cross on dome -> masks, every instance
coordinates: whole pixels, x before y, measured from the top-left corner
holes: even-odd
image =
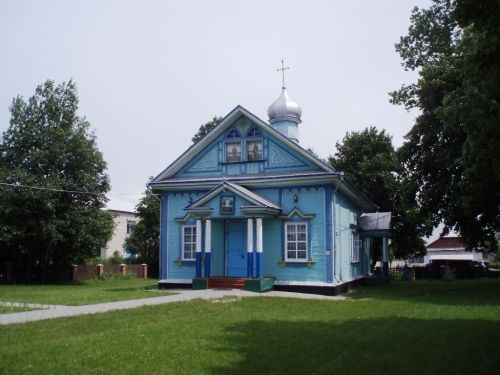
[[[283,59],[282,59],[280,68],[276,69],[277,71],[281,71],[282,75],[282,91],[280,96],[268,108],[269,123],[278,131],[292,140],[298,143],[298,126],[301,122],[302,108],[287,95],[285,84],[285,70],[289,70],[290,68],[286,66]]]
[[[285,70],[289,70],[291,68],[284,66],[284,61],[282,58],[281,63],[281,68],[275,69],[278,71],[282,71],[282,87],[284,90],[285,86]]]

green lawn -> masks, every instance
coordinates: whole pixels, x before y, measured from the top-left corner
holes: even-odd
[[[12,313],[28,311],[35,310],[35,309],[25,306],[4,306],[0,305],[0,314]]]
[[[157,288],[157,284],[156,280],[149,279],[129,278],[116,278],[118,279],[94,280],[85,281],[79,284],[47,285],[0,285],[0,301],[31,303],[68,305],[82,305],[105,302],[143,298],[165,295],[165,292],[155,292],[147,290]]]
[[[305,300],[281,298],[248,298],[239,300],[205,301],[201,300],[92,315],[0,327],[0,374],[69,374],[74,373],[97,374],[382,374],[410,373],[419,374],[497,374],[500,367],[500,280],[476,280],[463,282],[395,282],[388,286],[371,287],[349,294],[350,299],[342,301]]]

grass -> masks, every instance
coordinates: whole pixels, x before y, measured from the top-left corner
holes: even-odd
[[[497,374],[500,366],[497,350],[500,345],[500,280],[473,280],[448,282],[394,282],[388,286],[364,288],[349,295],[349,299],[340,301],[306,300],[282,298],[261,298],[225,299],[223,304],[200,300],[83,316],[0,327],[0,374],[43,374],[64,373],[113,374],[384,374],[400,373],[447,374]]]
[[[151,297],[155,297],[167,294],[164,292],[153,292],[147,290],[157,288],[156,280],[135,278],[115,278],[117,279],[95,280],[90,280],[76,284],[50,285],[0,285],[0,301],[47,304],[70,305],[82,305],[98,303]]]
[[[0,305],[0,314],[13,313],[28,311],[34,310],[36,309],[25,306],[6,306]]]

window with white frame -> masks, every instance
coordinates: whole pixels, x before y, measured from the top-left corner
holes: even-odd
[[[187,225],[182,227],[182,260],[195,260],[196,244],[196,225]]]
[[[362,241],[361,241],[358,233],[354,233],[352,234],[351,247],[351,261],[352,263],[356,263],[360,261],[360,254],[362,245]]]
[[[307,251],[308,253],[308,224],[305,222],[286,222],[285,225],[285,261],[295,262],[308,261]]]

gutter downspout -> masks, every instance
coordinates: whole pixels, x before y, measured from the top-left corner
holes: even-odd
[[[334,191],[333,196],[333,224],[334,226],[333,231],[334,235],[333,248],[333,273],[334,277],[337,282],[341,282],[335,271],[336,262],[335,258],[337,253],[337,236],[338,232],[335,227],[338,227],[337,222],[336,211],[337,192],[344,178],[344,172],[339,172],[340,178]],[[339,267],[340,273],[340,278],[342,277],[341,268],[342,267]],[[339,252],[339,258],[341,254]],[[339,265],[340,263],[340,257],[339,259]]]

